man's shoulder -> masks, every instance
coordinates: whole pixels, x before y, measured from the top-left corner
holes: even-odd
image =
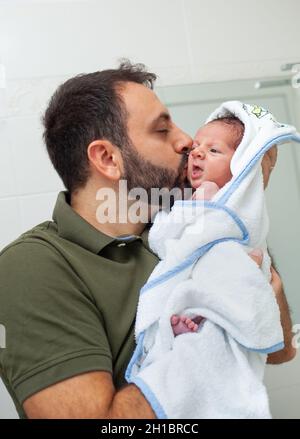
[[[16,263],[19,257],[23,257],[27,252],[29,257],[32,253],[32,249],[35,248],[35,254],[39,252],[43,253],[47,252],[47,248],[55,252],[55,241],[57,241],[58,237],[56,224],[51,221],[46,221],[37,225],[23,233],[17,238],[4,247],[0,252],[0,266],[6,263]]]
[[[39,297],[45,297],[53,292],[66,288],[66,285],[70,285],[74,290],[79,291],[78,283],[80,282],[65,256],[65,241],[58,235],[56,224],[49,221],[40,224],[22,234],[15,240],[6,246],[0,253],[0,277],[1,281],[0,296],[0,309],[18,300],[31,302]]]

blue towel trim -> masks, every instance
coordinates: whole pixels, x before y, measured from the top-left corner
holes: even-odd
[[[248,175],[252,168],[263,155],[274,145],[288,141],[295,141],[300,143],[300,137],[293,134],[288,134],[282,135],[276,137],[272,139],[263,146],[255,155],[241,172],[236,178],[233,182],[228,189],[218,201],[218,202],[222,204],[226,203],[232,194],[237,188],[244,178]]]
[[[128,365],[125,373],[125,377],[128,382],[131,379],[132,369],[135,363],[138,361],[142,354],[144,337],[145,335],[145,331],[144,331],[139,335],[137,345],[132,356],[130,361]]]
[[[231,237],[221,238],[208,243],[196,250],[187,258],[177,266],[154,279],[146,283],[141,290],[140,294],[142,294],[149,290],[166,281],[192,265],[211,248],[215,245],[221,242],[231,241],[235,241],[241,244],[246,245],[249,240],[249,235],[248,231],[246,227],[240,218],[230,209],[228,207],[215,202],[205,201],[203,206],[207,207],[225,211],[233,220],[237,225],[241,231],[242,235],[242,238],[237,238]],[[193,199],[193,201],[189,200],[183,201],[184,200],[179,200],[174,203],[184,204],[190,206],[200,202]]]
[[[260,349],[247,347],[239,343],[241,346],[250,351],[261,353],[270,354],[281,350],[285,347],[284,342],[280,342],[268,348]],[[236,339],[235,341],[237,341]]]
[[[158,419],[168,419],[166,414],[158,400],[154,394],[151,390],[144,382],[141,378],[134,378],[130,379],[129,383],[135,384],[139,388],[146,398],[150,404],[156,415]]]

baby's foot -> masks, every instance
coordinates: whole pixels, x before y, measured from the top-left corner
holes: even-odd
[[[196,332],[198,329],[199,325],[198,324],[198,320],[196,324],[192,319],[191,319],[186,316],[182,315],[183,316],[173,315],[171,318],[171,323],[174,335],[176,336],[183,333],[192,332]],[[194,320],[198,319],[196,317]],[[201,320],[203,319],[201,316]]]
[[[209,200],[217,193],[219,189],[218,185],[214,182],[210,181],[204,181],[197,189],[194,193],[192,199],[195,200]]]

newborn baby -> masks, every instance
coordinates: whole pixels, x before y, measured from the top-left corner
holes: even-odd
[[[196,189],[193,195],[193,200],[210,200],[232,177],[230,166],[231,159],[236,149],[242,140],[244,132],[244,125],[237,117],[231,116],[218,119],[208,123],[199,129],[196,134],[193,146],[188,158],[188,178],[193,189]],[[174,315],[170,318],[174,336],[188,332],[196,332],[203,318],[200,316],[191,319],[184,315]]]

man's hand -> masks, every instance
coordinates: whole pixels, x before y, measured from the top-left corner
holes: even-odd
[[[296,349],[292,345],[292,340],[293,336],[292,329],[292,324],[289,312],[288,304],[285,296],[281,279],[279,275],[273,267],[271,267],[271,284],[279,307],[281,319],[281,323],[283,330],[285,347],[281,350],[274,353],[268,355],[267,363],[274,364],[278,364],[292,360],[296,354]],[[248,255],[259,265],[257,266],[261,267],[263,258],[263,252],[259,249],[255,249]]]
[[[287,301],[285,296],[281,279],[279,275],[273,267],[271,267],[271,272],[272,276],[271,283],[280,311],[281,320],[281,324],[283,329],[284,339],[284,349],[269,355],[268,356],[267,362],[271,364],[277,364],[289,361],[293,359],[296,355],[296,349],[293,347],[292,342],[293,335],[292,330],[292,324],[291,320]]]
[[[260,268],[262,266],[263,258],[263,252],[259,249],[253,249],[249,254],[249,255]]]

